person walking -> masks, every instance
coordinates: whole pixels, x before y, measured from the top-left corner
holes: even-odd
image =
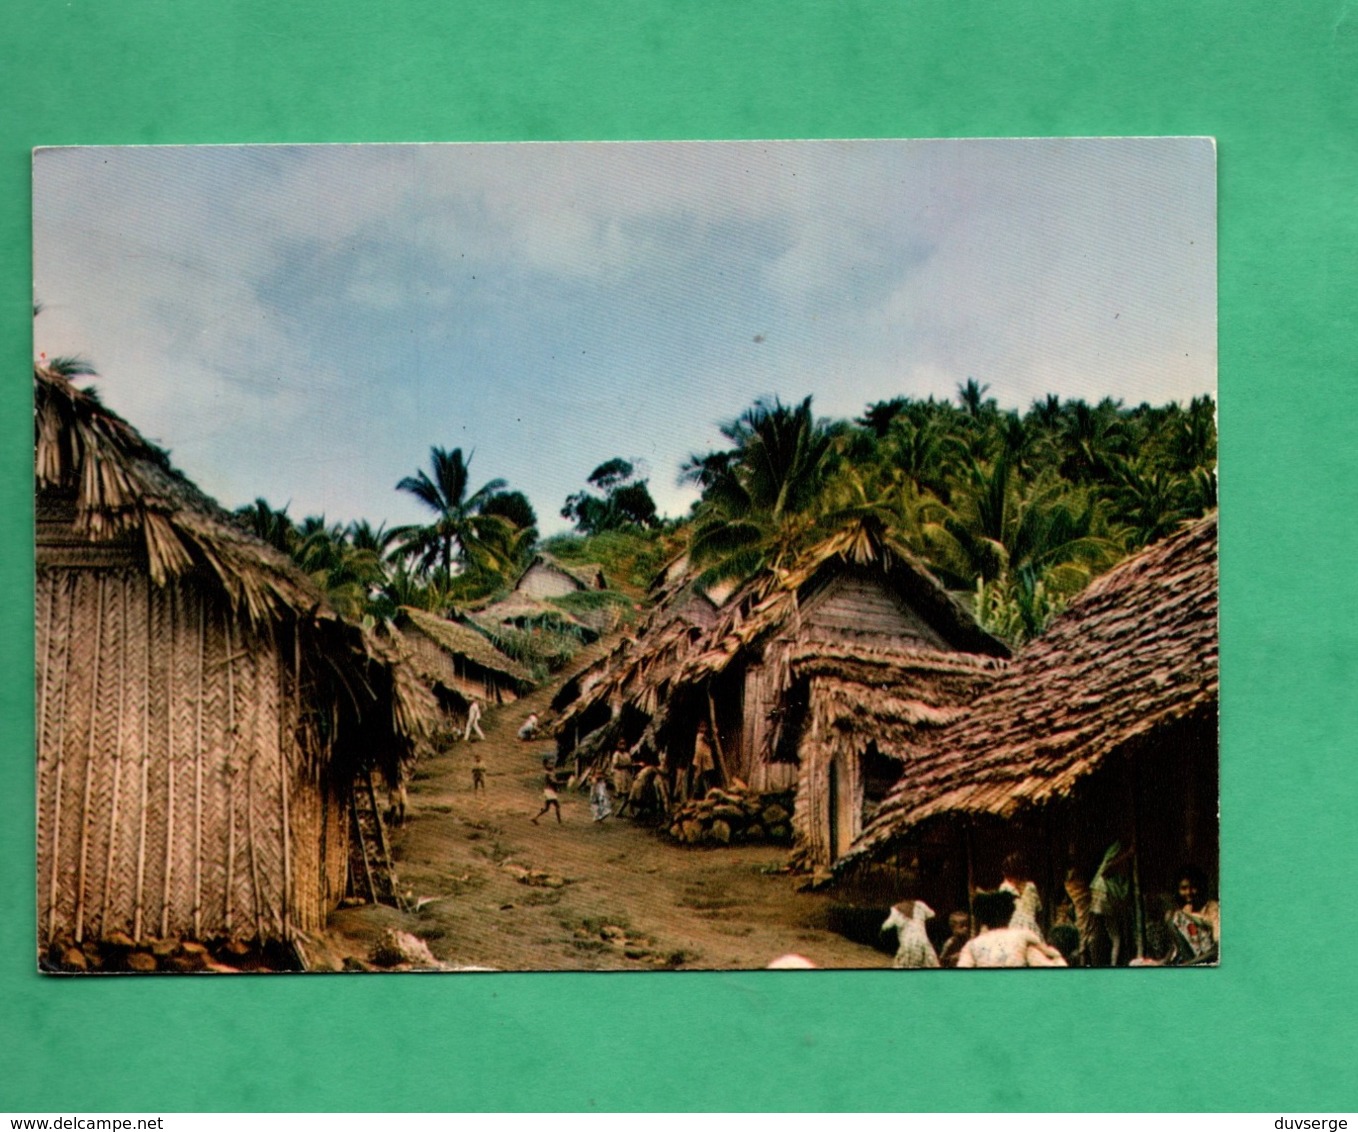
[[[482,714],[481,702],[477,698],[472,698],[468,709],[467,720],[463,737],[464,741],[471,741],[473,732],[484,742],[485,736],[480,726],[480,721]]]
[[[544,774],[543,797],[543,806],[536,816],[531,819],[532,824],[536,825],[541,817],[548,813],[548,811],[554,809],[558,823],[563,822],[556,784],[555,770],[550,759],[543,759]]]

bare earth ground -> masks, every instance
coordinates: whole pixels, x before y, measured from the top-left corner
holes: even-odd
[[[489,710],[482,721],[486,742],[456,742],[448,752],[420,762],[411,785],[406,826],[392,832],[399,886],[423,906],[409,914],[376,905],[342,909],[332,917],[327,942],[332,958],[365,957],[384,928],[393,927],[421,937],[444,964],[510,970],[755,969],[790,951],[826,967],[884,967],[891,956],[826,930],[829,897],[796,891],[796,877],[776,872],[788,856],[785,847],[757,845],[705,848],[680,846],[660,832],[623,818],[593,823],[585,794],[562,790],[563,824],[550,815],[535,826],[529,820],[541,806],[542,756],[552,752],[552,741],[519,742],[514,733],[531,710],[542,714],[557,685],[555,681],[514,704]],[[487,767],[487,790],[473,796],[470,769],[474,747],[481,748]]]

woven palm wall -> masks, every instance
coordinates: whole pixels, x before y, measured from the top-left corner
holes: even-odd
[[[140,570],[43,567],[40,556],[36,597],[37,696],[38,912],[40,937],[101,938],[116,930],[134,937],[277,938],[318,927],[342,889],[348,837],[322,779],[325,759],[303,757],[307,728],[299,713],[300,674],[290,646],[280,648],[279,626],[246,624],[190,577],[160,588]]]

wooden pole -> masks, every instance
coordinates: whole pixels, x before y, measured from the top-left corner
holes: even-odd
[[[38,700],[36,717],[39,740],[45,726],[48,686],[51,680],[50,660],[53,638],[55,634],[55,620],[59,575],[46,574],[44,588],[47,598],[47,606],[46,615],[43,619],[45,630],[40,667],[41,679],[38,685]]]
[[[203,704],[205,693],[205,662],[208,609],[206,599],[200,595],[198,607],[197,668],[197,694],[195,707],[194,768],[194,864],[192,917],[194,937],[197,941],[202,939],[203,812],[203,779],[204,763]]]
[[[73,637],[70,631],[74,615],[75,596],[73,592],[67,605],[67,617],[66,650],[64,655],[58,718],[54,802],[53,830],[51,849],[52,854],[49,877],[49,905],[48,932],[49,938],[55,935],[58,900],[58,892],[62,787],[63,783],[65,725],[68,712],[68,691],[71,649],[73,645]],[[63,581],[63,589],[75,590],[75,575],[68,575]]]
[[[970,930],[974,934],[976,930],[976,925],[974,907],[975,882],[974,877],[974,859],[971,822],[970,817],[964,817],[964,836],[966,863],[968,912],[970,921]]]
[[[355,797],[351,801],[351,812],[355,836],[358,842],[370,902],[376,904],[378,900],[375,886],[371,871],[367,850]]]
[[[176,591],[172,589],[166,591],[169,623],[169,645],[167,651],[168,660],[166,674],[167,702],[166,725],[166,763],[167,781],[166,794],[167,814],[166,841],[163,865],[162,905],[160,921],[160,935],[162,939],[168,936],[172,895],[173,849],[175,842],[175,754],[174,733],[175,699],[174,673],[177,642]]]
[[[1133,849],[1131,861],[1131,876],[1134,922],[1135,952],[1137,960],[1145,957],[1145,919],[1140,880],[1139,859],[1140,848],[1139,839],[1139,825],[1137,789],[1138,777],[1135,758],[1131,758],[1129,762],[1128,784],[1129,788]]]
[[[134,940],[140,941],[142,936],[146,838],[148,815],[149,748],[151,703],[151,669],[153,648],[154,606],[153,582],[147,577],[147,605],[143,724],[140,769],[140,807],[133,932]]]
[[[714,702],[710,680],[705,689],[708,708],[709,722],[713,743],[713,750],[717,773],[723,786],[729,786],[729,780],[726,769],[726,760],[718,729]]]
[[[253,906],[257,937],[262,939],[263,935],[259,877],[257,864],[254,810],[254,766],[257,752],[253,748],[247,757],[246,770],[247,843]]]
[[[104,574],[100,573],[96,585],[96,622],[93,643],[93,658],[90,700],[91,706],[82,801],[74,937],[77,944],[83,942],[90,817],[90,799],[96,753],[97,719],[100,708],[99,684],[106,582]]]
[[[121,588],[122,600],[122,631],[120,637],[119,673],[117,699],[117,738],[113,756],[113,778],[108,843],[100,920],[100,933],[105,936],[108,932],[108,909],[110,904],[116,849],[120,800],[121,769],[125,715],[128,656],[128,638],[130,634],[129,599],[129,587],[125,579]]]

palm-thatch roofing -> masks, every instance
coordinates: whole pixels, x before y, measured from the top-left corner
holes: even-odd
[[[152,581],[159,585],[200,565],[210,571],[234,608],[242,608],[251,620],[262,621],[284,609],[316,611],[323,605],[313,585],[288,559],[238,527],[232,517],[173,468],[166,453],[147,441],[118,415],[105,408],[91,391],[79,389],[49,366],[35,366],[35,477],[37,490],[72,505],[74,534],[87,545],[133,540],[143,552]],[[57,532],[40,530],[49,516],[39,509],[40,534]],[[72,520],[69,515],[49,518]]]
[[[1217,517],[1214,512],[1127,560],[1091,584],[1042,636],[1032,641],[956,723],[944,730],[914,762],[838,868],[873,854],[933,818],[951,814],[982,814],[1008,819],[1023,810],[1065,798],[1115,752],[1135,753],[1162,728],[1193,718],[1207,718],[1215,711],[1218,695],[1217,576]]]
[[[857,531],[849,531],[824,541],[789,570],[761,573],[741,587],[722,607],[721,614],[702,651],[687,662],[679,679],[685,682],[700,680],[725,670],[734,660],[796,622],[801,608],[830,578],[848,569],[861,568],[876,570],[895,591],[904,596],[952,648],[969,653],[1004,658],[1010,656],[1008,646],[982,629],[961,603],[921,564],[897,549],[861,541]]]
[[[190,574],[214,584],[231,608],[252,623],[266,624],[287,616],[306,626],[313,650],[322,655],[357,710],[364,700],[366,715],[380,714],[388,700],[393,737],[408,747],[425,737],[435,721],[433,697],[415,675],[401,646],[340,619],[313,583],[290,559],[238,526],[236,519],[171,466],[168,455],[101,403],[94,391],[78,389],[56,369],[38,364],[35,368],[35,479],[40,563],[76,564],[107,546],[130,552],[158,587]]]
[[[697,647],[716,621],[716,606],[682,573],[666,584],[652,588],[657,601],[632,637],[624,637],[613,650],[577,675],[552,703],[555,710],[564,712],[556,725],[559,734],[566,733],[593,705],[616,695],[638,697],[638,706],[649,715],[655,711],[665,685],[676,676],[682,663]]]
[[[466,660],[523,688],[532,685],[532,674],[522,665],[499,650],[478,629],[443,618],[427,611],[408,606],[400,608],[401,616],[450,655]]]
[[[788,656],[792,679],[807,681],[808,723],[806,742],[830,755],[846,754],[861,755],[871,744],[883,755],[904,763],[920,757],[937,733],[964,720],[974,699],[1006,667],[1001,658],[921,648],[852,648],[815,642],[799,645]]]
[[[580,590],[595,590],[607,588],[602,566],[597,564],[567,564],[545,552],[538,552],[520,574],[515,583],[516,590],[521,586],[527,576],[536,569],[542,569],[562,576]]]
[[[547,601],[541,601],[519,591],[513,591],[505,598],[466,614],[470,621],[492,633],[499,632],[504,625],[519,627],[544,627],[571,633],[585,640],[592,641],[599,637],[598,631],[567,611]]]

